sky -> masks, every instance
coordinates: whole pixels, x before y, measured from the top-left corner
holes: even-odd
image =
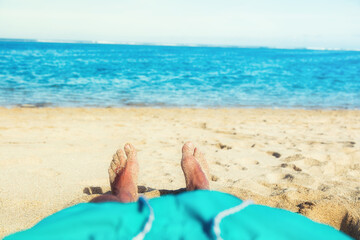
[[[72,40],[103,41],[127,43],[186,44],[228,45],[245,46],[261,46],[285,48],[307,47],[318,48],[360,49],[360,0],[210,0],[0,0],[0,38],[19,38],[53,40]]]

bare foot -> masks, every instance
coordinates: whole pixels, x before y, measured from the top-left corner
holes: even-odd
[[[122,202],[124,203],[137,201],[138,197],[137,183],[138,177],[139,168],[136,155],[136,150],[131,144],[127,143],[124,148],[127,158],[126,158],[123,150],[121,149],[117,150],[116,154],[114,154],[108,170],[112,195],[105,195],[99,196],[89,201],[94,203],[114,201],[117,202]]]
[[[208,179],[209,171],[208,165],[205,159],[203,154],[196,148],[194,146],[190,141],[184,144],[182,151],[182,155],[181,166],[185,176],[186,186],[187,191],[190,191],[200,189],[209,189],[209,183]]]
[[[127,159],[122,149],[117,150],[116,154],[114,154],[113,159],[108,170],[109,174],[110,183],[112,194],[118,197],[121,202],[132,202],[137,200],[138,198],[137,184],[138,178],[139,166],[137,161],[136,152],[135,148],[131,144],[127,143],[124,147]]]
[[[125,167],[126,163],[126,159],[124,153],[122,149],[118,149],[116,153],[113,156],[113,158],[110,164],[108,171],[110,183],[112,193],[115,195],[116,189],[114,185],[114,183],[116,176],[122,172]]]

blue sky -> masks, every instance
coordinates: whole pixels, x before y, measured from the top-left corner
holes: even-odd
[[[87,40],[142,43],[199,44],[253,46],[334,48],[360,49],[360,0],[251,0],[132,0],[7,0],[0,0],[0,38],[20,38],[66,40]]]

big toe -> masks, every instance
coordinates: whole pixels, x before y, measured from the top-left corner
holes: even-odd
[[[194,154],[195,158],[199,160],[200,159],[204,158],[204,154],[196,147],[194,150]]]
[[[182,158],[187,158],[185,157],[193,156],[195,147],[194,148],[194,144],[191,142],[187,142],[183,145],[182,152]]]
[[[202,169],[209,179],[210,176],[210,173],[208,164],[205,158],[205,157],[204,153],[199,150],[198,148],[195,148],[194,155],[195,157],[198,161],[199,162]]]
[[[113,158],[110,164],[108,171],[110,179],[110,180],[111,185],[114,181],[117,175],[124,167],[126,163],[126,160],[123,152],[120,148],[113,156]]]
[[[125,144],[124,148],[126,155],[128,158],[129,161],[129,158],[132,158],[136,156],[136,150],[134,146],[132,144],[128,143],[126,144]]]

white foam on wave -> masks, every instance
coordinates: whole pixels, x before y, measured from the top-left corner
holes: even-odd
[[[316,47],[308,47],[304,49],[310,50],[325,51],[360,51],[360,49],[354,49],[338,48],[332,48]]]

